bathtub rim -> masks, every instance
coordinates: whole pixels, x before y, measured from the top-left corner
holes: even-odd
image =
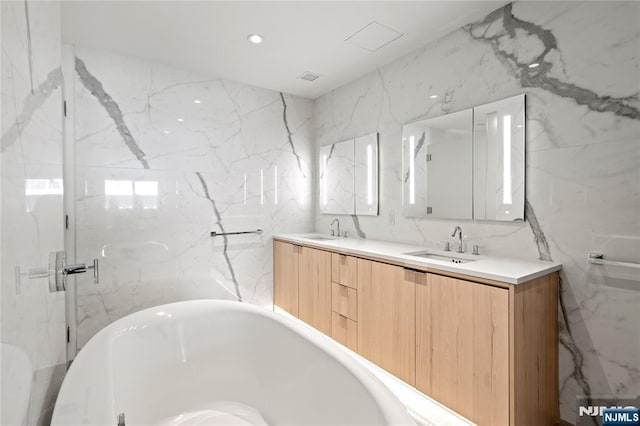
[[[184,313],[188,316],[193,316],[200,311],[220,310],[245,311],[276,322],[290,331],[297,334],[335,360],[359,382],[377,405],[384,422],[391,425],[416,425],[407,409],[386,385],[381,382],[376,376],[347,353],[341,346],[319,331],[310,327],[304,327],[268,308],[231,300],[197,299],[154,306],[125,316],[104,327],[90,339],[80,351],[71,365],[63,382],[54,407],[51,425],[64,424],[59,422],[61,407],[76,400],[73,396],[79,392],[73,388],[72,380],[75,379],[76,373],[90,359],[84,360],[97,351],[92,348],[103,344],[110,345],[111,341],[124,332],[123,328],[135,325],[141,319],[160,314],[175,314]],[[113,392],[110,385],[105,393]],[[111,406],[112,410],[115,416],[115,407]],[[176,321],[181,318],[177,314]],[[68,418],[62,414],[62,419]],[[105,353],[98,353],[104,357]],[[114,398],[110,398],[112,405]]]
[[[13,344],[5,342],[0,342],[0,362],[2,365],[1,370],[9,367],[8,363],[11,362],[10,366],[13,373],[10,377],[24,380],[19,383],[8,383],[4,382],[0,386],[2,388],[0,400],[0,408],[2,412],[2,416],[0,416],[0,424],[4,419],[9,424],[26,425],[28,420],[29,410],[33,388],[33,382],[35,373],[32,362],[26,352],[21,348]],[[10,371],[0,371],[0,375],[3,379],[7,379],[4,374]],[[8,385],[12,392],[6,390]]]

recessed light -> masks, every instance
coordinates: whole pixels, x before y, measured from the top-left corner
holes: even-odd
[[[434,99],[438,98],[438,95],[433,95],[429,96],[430,99]]]
[[[535,68],[539,66],[541,64],[537,63],[532,63],[527,67],[531,68]]]
[[[196,99],[193,101],[195,104],[199,104],[202,102],[200,100]]]
[[[164,130],[163,133],[165,134],[169,134],[170,133],[169,130]]]
[[[177,121],[181,123],[185,122],[184,121],[184,119],[180,118],[178,118]]]
[[[263,38],[261,35],[257,34],[250,34],[247,38],[250,42],[255,44],[259,44],[263,42]]]

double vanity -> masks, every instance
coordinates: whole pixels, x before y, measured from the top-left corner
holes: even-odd
[[[274,303],[432,398],[480,425],[553,425],[559,420],[558,403],[558,334],[557,321],[558,275],[561,265],[556,263],[499,258],[463,253],[425,250],[411,245],[361,239],[338,238],[319,234],[274,235]]]

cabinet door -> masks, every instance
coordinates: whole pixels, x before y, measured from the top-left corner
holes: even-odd
[[[326,251],[306,247],[302,247],[299,268],[299,294],[298,317],[305,322],[326,334],[331,336],[331,253]]]
[[[299,268],[299,259],[301,247],[296,245],[279,241],[274,241],[273,245],[274,277],[274,304],[295,316],[298,316],[298,290]]]
[[[509,425],[509,360],[508,337],[508,290],[432,274],[428,274],[426,285],[417,285],[416,294],[417,329],[416,388],[480,425]]]
[[[358,299],[358,352],[368,359],[411,385],[415,383],[415,285],[412,272],[399,267],[358,258],[357,263]]]

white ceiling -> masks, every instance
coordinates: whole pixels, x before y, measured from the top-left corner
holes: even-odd
[[[155,61],[180,68],[314,99],[412,51],[465,24],[480,18],[508,2],[502,1],[182,1],[62,1],[63,42],[86,47],[98,48]],[[377,22],[404,35],[372,53],[345,40],[372,22]],[[261,45],[253,45],[246,40],[251,33],[261,34],[265,40]],[[297,79],[305,70],[322,76],[313,82]]]

